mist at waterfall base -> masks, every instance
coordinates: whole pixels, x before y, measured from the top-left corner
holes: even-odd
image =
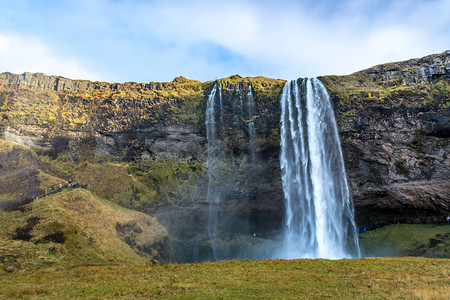
[[[327,92],[318,79],[302,79],[285,83],[279,103],[274,102],[280,121],[280,147],[275,144],[271,148],[261,147],[260,139],[264,137],[260,110],[265,108],[250,82],[233,83],[217,81],[211,85],[204,104],[205,128],[207,136],[206,176],[198,182],[197,194],[192,197],[198,199],[179,208],[175,214],[162,222],[168,229],[172,237],[176,262],[214,261],[231,259],[300,258],[355,258],[360,256],[351,200],[347,186],[346,177],[334,115]]]
[[[206,232],[208,236],[211,249],[211,254],[208,260],[221,260],[233,258],[260,258],[269,256],[263,248],[264,240],[257,237],[250,220],[236,214],[232,209],[224,210],[224,206],[229,205],[225,199],[232,189],[236,192],[236,185],[243,176],[248,177],[242,173],[254,171],[258,168],[256,164],[257,157],[255,145],[255,126],[253,121],[255,106],[251,83],[245,85],[237,84],[229,97],[224,97],[222,83],[215,83],[207,99],[205,122],[207,134],[207,157],[208,183],[206,200],[208,204],[208,219]],[[250,197],[241,192],[238,205],[245,206]],[[232,155],[226,152],[230,147],[234,149]],[[233,141],[234,146],[226,145],[226,141]]]

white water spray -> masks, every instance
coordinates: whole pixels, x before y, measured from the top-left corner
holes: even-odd
[[[337,128],[333,112],[326,89],[318,79],[304,79],[300,88],[297,81],[288,82],[284,87],[281,99],[281,150],[280,163],[286,210],[286,220],[283,238],[283,245],[276,257],[291,259],[296,258],[325,258],[334,259],[356,257],[360,257],[360,253],[353,213],[353,205],[350,198]]]
[[[207,200],[209,204],[208,225],[208,233],[211,243],[213,254],[213,259],[217,260],[217,249],[216,245],[217,235],[217,226],[218,212],[220,201],[220,191],[217,185],[220,169],[217,154],[220,146],[218,145],[216,137],[217,129],[215,118],[215,99],[218,87],[216,82],[208,97],[205,122],[207,134],[208,150],[207,162],[208,176],[209,177],[207,195]],[[221,87],[219,84],[219,99],[222,100]],[[222,101],[220,101],[220,107],[222,110]]]
[[[233,112],[233,122],[235,123],[236,127],[236,128],[239,132],[243,129],[242,125],[243,121],[243,96],[240,89],[240,85],[239,82],[236,86],[235,95],[235,100]],[[243,136],[240,137],[243,138]]]
[[[255,104],[253,95],[252,91],[252,87],[250,83],[249,83],[247,95],[247,102],[248,118],[249,120],[248,125],[249,147],[250,152],[251,160],[254,165],[255,161],[256,149],[255,140],[255,133],[256,135],[254,120],[253,120],[255,108]]]
[[[220,130],[224,131],[224,113],[223,104],[222,89],[222,85],[220,82],[219,87],[219,95],[220,113],[219,124]]]

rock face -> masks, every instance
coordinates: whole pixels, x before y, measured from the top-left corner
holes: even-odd
[[[93,157],[98,161],[113,164],[121,163],[128,174],[119,186],[113,188],[115,196],[107,191],[112,187],[100,188],[100,179],[91,179],[101,196],[125,206],[141,210],[157,216],[173,237],[175,256],[181,261],[201,260],[208,257],[209,247],[205,229],[208,225],[207,176],[205,169],[207,147],[205,121],[206,100],[216,82],[200,82],[179,77],[172,82],[140,84],[136,83],[114,84],[65,79],[61,77],[27,73],[19,75],[4,72],[0,77],[0,129],[3,139],[29,146],[54,159],[63,153],[72,168],[69,176],[60,171],[60,176],[86,178],[82,173],[95,168],[83,163]],[[357,222],[362,226],[378,221],[449,214],[450,196],[450,144],[450,51],[437,55],[378,66],[346,76],[325,76],[320,78],[328,89],[338,122],[348,179],[355,206]],[[224,120],[217,135],[222,147],[220,158],[223,166],[219,181],[222,187],[220,210],[224,225],[219,228],[229,243],[237,241],[257,244],[264,238],[273,238],[283,225],[284,205],[279,166],[279,100],[284,81],[261,77],[245,78],[236,75],[215,81],[221,86],[221,103],[216,103],[216,120]],[[255,103],[253,117],[246,114],[240,93],[251,86]],[[251,163],[247,125],[255,122],[257,163]],[[1,185],[2,191],[12,197],[20,197],[15,189]],[[16,178],[38,178],[22,169]],[[104,180],[118,176],[116,172],[102,172]],[[38,186],[28,179],[30,192]]]
[[[441,54],[403,62],[379,66],[347,76],[340,77],[332,76],[323,78],[334,104],[339,121],[341,139],[349,181],[354,200],[357,217],[360,224],[368,224],[383,220],[391,221],[396,218],[413,218],[448,214],[450,207],[450,163],[449,154],[450,118],[449,104],[450,98],[450,50]]]
[[[450,161],[446,155],[450,149],[447,137],[437,136],[433,130],[426,130],[433,127],[432,122],[417,111],[405,108],[394,111],[380,111],[372,112],[369,118],[365,117],[359,118],[359,111],[354,115],[354,121],[350,121],[348,126],[343,126],[341,133],[343,148],[347,164],[347,170],[352,188],[356,211],[360,214],[366,213],[366,223],[377,219],[405,217],[418,217],[436,214],[447,214],[449,209],[450,187],[449,183]]]
[[[105,90],[115,91],[135,87],[146,88],[160,90],[168,86],[166,85],[158,83],[140,84],[130,82],[122,84],[114,84],[103,82],[93,82],[86,80],[74,80],[58,76],[48,76],[42,73],[32,73],[26,72],[19,75],[6,72],[1,74],[0,75],[0,80],[4,86],[15,89],[25,88],[41,90],[42,91],[53,91],[75,93],[102,89]]]

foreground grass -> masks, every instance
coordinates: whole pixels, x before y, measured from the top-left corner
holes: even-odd
[[[204,299],[217,298],[303,298],[325,298],[346,299],[354,298],[433,299],[445,299],[450,293],[450,260],[444,259],[410,258],[368,258],[356,260],[339,260],[335,261],[325,260],[239,260],[210,263],[184,264],[173,264],[150,266],[124,265],[108,266],[89,266],[66,269],[46,269],[0,274],[0,298],[90,298],[200,298]]]

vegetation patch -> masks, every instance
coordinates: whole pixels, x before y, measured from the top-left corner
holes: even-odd
[[[15,89],[5,86],[0,86],[0,118],[10,125],[22,124],[40,126],[46,129],[45,136],[53,137],[64,131],[79,131],[86,137],[92,137],[96,131],[105,132],[117,132],[131,130],[139,128],[158,127],[162,125],[181,125],[196,128],[202,128],[204,124],[204,110],[205,100],[213,85],[212,81],[204,82],[178,77],[171,82],[142,84],[138,83],[127,83],[116,85],[88,83],[85,89],[77,89],[60,91],[32,89],[25,87]],[[235,89],[238,84],[242,86],[251,83],[258,101],[257,106],[261,114],[266,115],[270,113],[266,109],[274,100],[278,102],[284,80],[279,80],[262,77],[245,78],[235,75],[227,78],[217,80],[223,84],[224,92],[230,89]]]
[[[416,256],[433,257],[450,258],[450,225],[416,224],[394,224],[359,234],[361,251],[364,256]]]

